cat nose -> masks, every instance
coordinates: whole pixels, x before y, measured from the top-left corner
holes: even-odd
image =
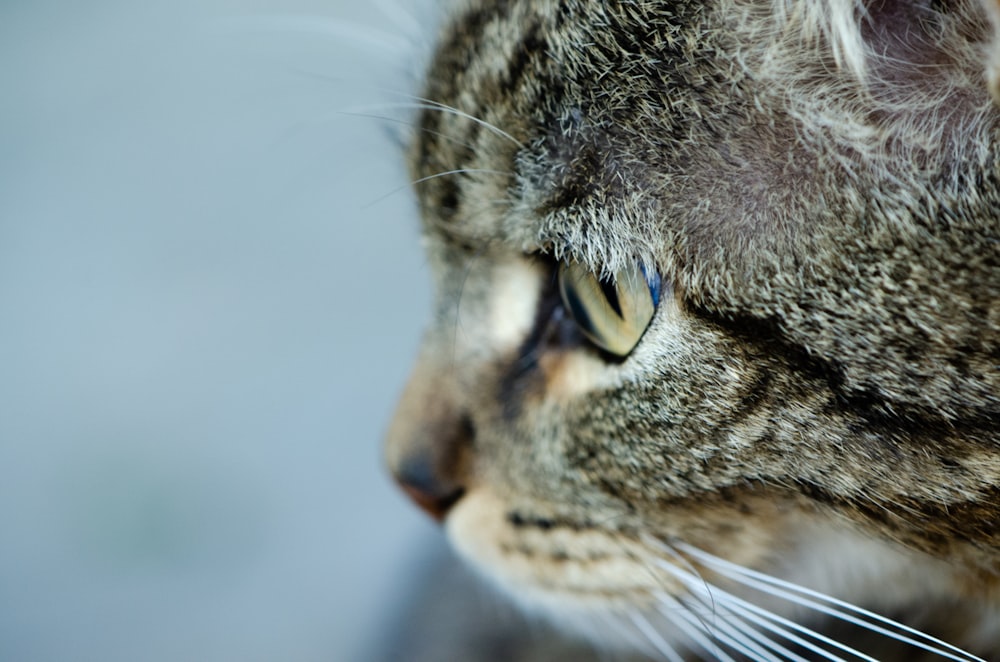
[[[450,455],[451,450],[465,444],[465,440],[457,438],[437,437],[420,446],[401,458],[392,469],[396,481],[407,495],[422,509],[437,521],[443,521],[451,507],[465,494],[465,488],[461,482],[457,472],[458,460]],[[464,432],[456,430],[456,434],[464,436]]]
[[[446,380],[427,375],[429,371],[418,364],[403,394],[387,436],[386,445],[387,464],[396,481],[407,495],[436,521],[443,521],[449,511],[465,493],[465,475],[468,451],[474,435],[471,420],[463,412]]]

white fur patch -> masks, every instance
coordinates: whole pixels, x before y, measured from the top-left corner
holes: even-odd
[[[492,277],[493,291],[489,302],[488,327],[485,331],[490,348],[500,354],[515,350],[524,340],[534,326],[536,316],[542,276],[540,268],[524,260],[510,260],[494,267]]]
[[[858,18],[865,10],[857,0],[773,0],[773,13],[778,29],[782,31],[787,39],[812,41],[821,40],[826,42],[838,67],[848,70],[863,80],[867,69],[864,43]]]

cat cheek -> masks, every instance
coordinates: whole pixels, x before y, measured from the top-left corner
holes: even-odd
[[[547,352],[540,357],[538,363],[544,383],[544,396],[546,400],[565,403],[570,401],[601,386],[602,380],[608,372],[606,363],[592,354],[578,351],[563,351],[561,352]]]

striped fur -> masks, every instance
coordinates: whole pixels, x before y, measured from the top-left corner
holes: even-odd
[[[444,470],[465,490],[445,520],[452,543],[473,565],[524,603],[592,631],[593,614],[650,614],[662,599],[690,600],[683,564],[652,543],[679,544],[894,615],[995,660],[1000,655],[1000,115],[990,95],[993,6],[967,1],[730,0],[470,0],[451,6],[430,68],[410,160],[439,294],[434,323],[388,440],[390,466],[420,452],[448,459]],[[656,267],[671,290],[639,345],[624,362],[609,361],[585,341],[562,312],[552,278],[557,262],[568,258],[608,275],[636,262]],[[714,569],[683,553],[684,562],[710,579]],[[743,595],[736,579],[720,577],[719,589]],[[775,613],[798,617],[798,608],[767,603]],[[968,616],[955,624],[955,604]]]

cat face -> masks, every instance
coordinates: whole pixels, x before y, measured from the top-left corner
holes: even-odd
[[[624,616],[632,628],[673,629],[693,640],[685,619],[664,616],[678,604],[697,614],[713,596],[732,596],[732,610],[754,591],[746,572],[758,571],[908,617],[910,608],[965,599],[977,617],[955,631],[931,612],[930,623],[968,645],[997,651],[995,607],[1000,601],[1000,196],[996,112],[985,82],[990,34],[980,6],[826,3],[482,1],[453,9],[426,80],[426,103],[409,153],[437,292],[434,320],[388,437],[387,460],[402,487],[443,525],[462,556],[522,602],[579,624],[593,614]],[[753,602],[777,613],[794,613],[792,601],[765,590]]]

